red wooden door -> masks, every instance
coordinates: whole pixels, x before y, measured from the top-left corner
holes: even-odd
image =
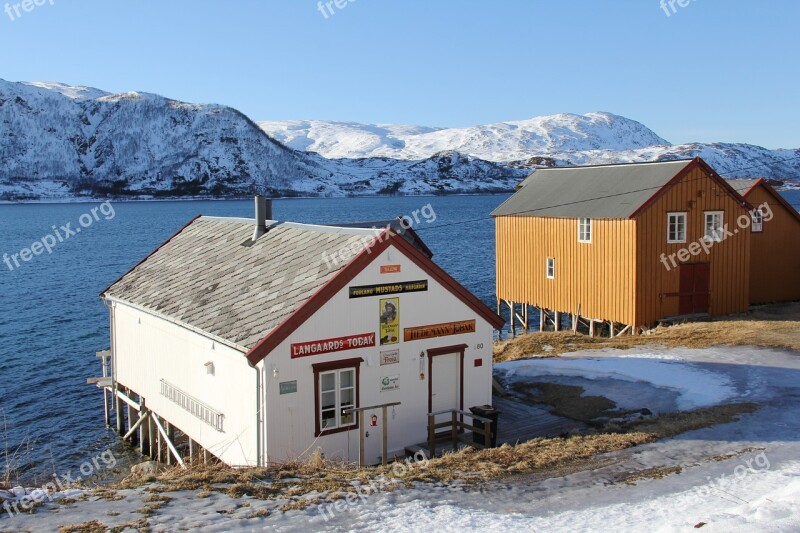
[[[708,313],[710,308],[710,263],[699,263],[697,264],[685,264],[680,266],[680,279],[679,314],[683,315],[704,313]]]

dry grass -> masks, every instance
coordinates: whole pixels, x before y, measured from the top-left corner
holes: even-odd
[[[671,467],[665,467],[646,469],[629,475],[622,480],[625,483],[629,485],[635,485],[637,481],[649,479],[661,479],[670,475],[683,473],[683,468],[679,466],[673,466]]]
[[[609,348],[626,349],[644,345],[662,345],[668,347],[705,348],[722,345],[755,346],[800,351],[800,303],[789,303],[758,307],[750,313],[721,318],[712,322],[692,323],[657,328],[651,334],[640,336],[626,336],[614,338],[593,338],[580,334],[576,335],[571,332],[553,332],[535,333],[495,343],[494,350],[495,362],[541,357],[550,357],[573,351]]]
[[[63,526],[59,528],[59,533],[105,533],[109,528],[105,525],[97,520],[94,520],[80,524]]]
[[[470,483],[478,483],[516,475],[543,475],[576,471],[595,465],[602,466],[596,459],[597,455],[612,452],[674,436],[692,430],[733,421],[741,414],[753,412],[758,406],[752,404],[733,404],[667,415],[648,421],[630,423],[624,427],[612,428],[607,432],[582,435],[565,438],[539,438],[514,446],[504,445],[498,448],[481,450],[468,448],[428,461],[427,466],[415,464],[401,477],[397,476],[391,465],[384,467],[360,468],[347,464],[318,461],[289,463],[268,468],[235,469],[222,465],[193,465],[187,470],[173,468],[160,475],[157,486],[150,488],[151,492],[165,492],[202,489],[206,496],[212,491],[223,492],[233,498],[249,497],[280,502],[280,511],[301,510],[313,505],[335,501],[357,492],[352,483],[358,480],[363,486],[384,476],[390,482],[380,489],[386,492],[416,482],[445,484],[458,480]],[[154,494],[147,500],[156,502],[147,508],[147,516],[156,509],[148,509],[169,499]],[[258,516],[267,516],[268,511],[258,511]]]

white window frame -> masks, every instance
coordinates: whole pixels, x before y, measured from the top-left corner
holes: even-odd
[[[555,279],[556,272],[555,271],[556,265],[555,258],[547,258],[546,263],[546,275],[547,279]]]
[[[764,211],[759,207],[751,211],[751,219],[752,223],[751,228],[754,233],[763,233]]]
[[[355,408],[358,396],[357,372],[355,367],[349,367],[345,368],[332,370],[319,373],[319,413],[320,431],[324,432],[357,425],[357,419],[355,413],[344,415],[342,410]],[[323,391],[324,376],[334,375],[334,387],[333,391]],[[331,392],[335,392],[335,403],[333,407],[324,405],[323,394]],[[335,410],[334,425],[324,426],[325,419],[323,413],[333,410]],[[341,375],[347,373],[352,373],[351,387],[342,387]],[[342,392],[345,390],[352,390],[351,404],[342,405]],[[345,417],[349,417],[350,422],[342,422]]]
[[[578,218],[578,242],[583,243],[592,243],[592,218]]]
[[[724,238],[725,234],[724,229],[724,211],[706,211],[704,214],[704,237],[707,241],[716,242],[721,242]],[[711,230],[709,223],[710,217],[719,217],[719,221],[715,225],[715,229]]]
[[[688,212],[669,212],[667,216],[667,242],[671,244],[682,243],[687,243],[687,236]],[[682,220],[682,237],[677,231],[680,226],[679,220]],[[676,226],[676,234],[673,238],[673,223]],[[676,220],[673,222],[673,216]]]

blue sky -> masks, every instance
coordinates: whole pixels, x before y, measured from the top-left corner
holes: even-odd
[[[354,0],[324,18],[316,0],[197,0],[141,1],[36,0],[45,3],[16,18],[13,0],[8,3],[12,16],[0,11],[0,77],[13,81],[58,81],[115,91],[144,90],[187,101],[223,103],[237,108],[256,120],[303,118],[442,126],[463,126],[563,112],[609,111],[638,120],[672,142],[706,141],[747,142],[774,148],[800,147],[800,60],[799,3],[795,0],[690,0],[668,16],[656,0]]]

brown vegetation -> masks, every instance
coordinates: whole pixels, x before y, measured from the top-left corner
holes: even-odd
[[[711,322],[691,323],[656,328],[650,334],[639,336],[626,335],[613,338],[591,338],[585,335],[568,332],[549,332],[528,334],[515,339],[497,342],[494,348],[495,362],[541,357],[550,357],[569,352],[607,348],[626,349],[644,345],[657,345],[672,347],[705,348],[724,345],[753,346],[800,351],[800,303],[761,306],[746,314],[720,318]]]
[[[477,450],[470,447],[431,460],[424,464],[414,464],[400,476],[391,464],[385,467],[359,468],[348,464],[317,461],[291,463],[265,468],[236,469],[221,465],[192,465],[187,470],[173,468],[160,475],[157,484],[148,490],[152,492],[168,492],[186,490],[202,490],[206,495],[213,491],[222,492],[234,498],[249,497],[280,502],[281,511],[303,509],[309,506],[335,501],[356,493],[354,481],[366,485],[384,476],[388,483],[382,483],[382,492],[417,483],[447,483],[458,480],[476,483],[517,475],[544,475],[575,471],[592,466],[597,455],[620,450],[674,436],[688,431],[733,421],[741,414],[753,412],[758,407],[753,404],[732,404],[661,416],[651,420],[635,422],[603,432],[562,438],[539,438],[513,446],[505,445],[492,449]],[[153,500],[163,502],[168,500],[152,496]],[[259,511],[257,515],[266,516],[269,511]]]

